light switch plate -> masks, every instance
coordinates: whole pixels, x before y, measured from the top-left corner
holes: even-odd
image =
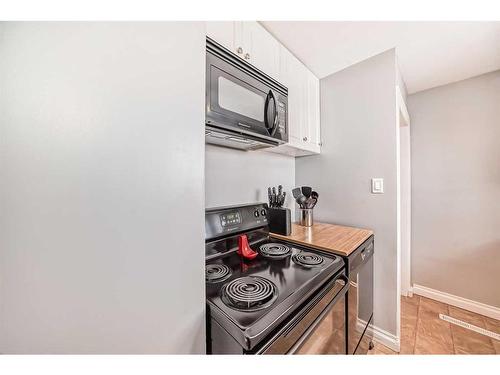
[[[383,178],[372,178],[371,181],[371,192],[374,194],[383,194],[384,192],[384,184],[383,186],[384,181]]]

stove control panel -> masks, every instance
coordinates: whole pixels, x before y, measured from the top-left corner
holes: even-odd
[[[218,238],[231,233],[254,229],[268,225],[267,212],[267,203],[247,205],[224,207],[207,209],[205,215],[205,220],[206,240],[214,238]]]
[[[238,210],[233,212],[225,213],[220,214],[220,218],[222,227],[224,227],[232,225],[236,225],[241,224],[241,216]]]

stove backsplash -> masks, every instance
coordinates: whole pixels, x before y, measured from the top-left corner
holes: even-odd
[[[285,207],[291,208],[293,221],[294,207],[291,190],[295,185],[295,158],[266,151],[241,151],[209,145],[206,145],[205,160],[205,207],[211,207],[260,202],[268,203],[267,187],[282,184],[284,189],[287,193]]]

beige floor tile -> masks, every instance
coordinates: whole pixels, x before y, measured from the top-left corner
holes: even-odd
[[[417,333],[414,354],[454,354],[453,346],[451,336],[449,341],[444,341],[428,336]]]
[[[419,306],[420,296],[416,295],[411,296],[413,297],[402,296],[401,299],[402,304],[406,304],[416,306]]]
[[[414,350],[416,335],[418,313],[419,299],[417,295],[411,298],[407,297],[402,297],[401,306],[401,331],[400,354],[413,354]]]
[[[418,311],[424,310],[434,312],[438,314],[440,313],[444,314],[448,314],[448,305],[425,297],[420,297],[419,309],[421,309]]]
[[[495,319],[483,316],[483,319],[485,323],[485,327],[486,329],[500,334],[500,321]],[[491,341],[495,349],[496,353],[496,354],[500,354],[500,341],[495,339],[491,338]]]
[[[489,317],[483,316],[482,317],[485,323],[487,329],[500,334],[500,320],[497,320]]]
[[[416,304],[412,302],[404,301],[402,299],[401,306],[401,318],[404,319],[414,319],[416,320],[418,312],[418,304]]]
[[[460,354],[495,354],[496,352],[492,342],[489,337],[453,324],[451,324],[455,353]],[[449,306],[450,316],[471,324],[481,328],[486,328],[485,322],[482,315],[467,311],[453,306]]]
[[[456,354],[495,354],[496,352],[494,347],[489,337],[452,324],[452,333],[453,337],[454,349]]]
[[[449,306],[449,316],[459,319],[482,328],[485,328],[485,324],[484,321],[483,316],[454,306]]]
[[[452,339],[450,325],[449,323],[440,319],[438,313],[432,312],[427,310],[419,309],[419,312],[417,326],[417,336],[425,336],[430,337],[434,339],[442,341],[444,343],[451,343]]]
[[[448,305],[423,297],[421,297],[419,303],[417,327],[416,332],[414,354],[454,354],[453,341],[451,331],[450,324],[440,319],[438,314],[448,314]]]
[[[411,317],[405,316],[407,317],[402,317],[401,322],[401,331],[400,354],[413,354],[414,350],[415,343],[417,330],[417,316]]]
[[[390,349],[379,343],[375,342],[374,343],[374,348],[367,353],[370,355],[397,355],[398,353]]]
[[[414,354],[414,350],[416,337],[416,325],[409,326],[409,325],[402,324],[401,329],[400,354]]]

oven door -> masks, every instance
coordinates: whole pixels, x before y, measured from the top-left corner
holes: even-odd
[[[287,97],[270,85],[266,83],[266,79],[259,79],[259,71],[252,74],[245,69],[220,57],[207,52],[206,83],[206,127],[219,128],[255,137],[277,144],[287,142],[286,123]]]
[[[348,281],[343,272],[332,280],[309,302],[279,331],[261,351],[262,354],[346,354],[346,334],[345,297],[348,286]]]

